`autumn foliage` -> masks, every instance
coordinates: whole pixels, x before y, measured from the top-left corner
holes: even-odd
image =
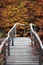
[[[6,34],[14,24],[18,22],[26,24],[29,24],[30,22],[34,23],[37,22],[38,23],[43,21],[43,0],[0,0],[0,28],[2,28]]]

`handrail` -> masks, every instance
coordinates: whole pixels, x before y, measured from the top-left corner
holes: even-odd
[[[15,26],[16,28],[16,25],[23,25],[24,27],[24,24],[18,23],[14,24],[14,25],[10,30],[8,33],[9,36],[10,32],[14,29]]]
[[[36,26],[34,24],[30,23],[30,28],[33,34],[34,33],[35,34],[40,44],[42,51],[43,49],[43,45],[41,40],[40,39],[40,38],[36,32],[34,31],[32,26]]]
[[[10,34],[12,31],[16,26],[17,25],[23,25],[24,27],[24,24],[18,23],[14,24],[14,25],[10,30],[8,33],[8,35],[2,43],[1,42],[0,49],[0,54],[2,51],[2,49],[6,41],[9,39],[10,35]]]

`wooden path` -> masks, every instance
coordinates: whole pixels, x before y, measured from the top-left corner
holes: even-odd
[[[10,46],[10,56],[7,56],[7,62],[6,60],[7,64],[5,65],[39,65],[39,62],[38,55],[34,55],[32,51],[33,51],[33,48],[31,46],[31,42],[30,38],[26,37],[16,37],[18,38],[14,38],[14,46]]]

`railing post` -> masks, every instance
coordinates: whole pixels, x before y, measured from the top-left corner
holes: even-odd
[[[12,46],[14,46],[14,35],[12,35]]]
[[[34,39],[31,29],[30,31],[31,40],[32,46],[34,43]]]
[[[24,27],[24,35],[26,31],[25,30],[25,24]],[[24,36],[25,38],[25,35]]]
[[[39,65],[42,65],[42,61],[41,58],[42,54],[42,50],[40,46],[39,48]]]
[[[6,65],[6,45],[5,43],[3,51],[4,55],[4,62],[5,60],[4,65]]]
[[[16,37],[16,25],[15,27],[15,39]]]
[[[34,35],[34,44],[36,47],[37,41],[35,37]]]
[[[8,55],[10,55],[10,37],[8,40]]]

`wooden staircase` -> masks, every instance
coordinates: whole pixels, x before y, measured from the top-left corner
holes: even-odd
[[[41,55],[40,55],[42,53],[34,54],[34,52],[33,52],[34,50],[37,51],[35,50],[35,47],[33,47],[31,45],[32,42],[31,39],[29,37],[16,37],[17,30],[16,27],[17,25],[23,25],[24,26],[24,24],[16,23],[16,24],[14,24],[14,26],[10,29],[10,31],[8,32],[8,36],[4,39],[4,41],[1,43],[1,45],[0,45],[0,65],[43,65],[43,63],[41,62],[41,60],[40,60],[41,57],[40,57]],[[37,38],[37,37],[34,37],[34,39],[36,38],[40,42],[41,48],[43,49],[43,45],[41,45],[42,43],[40,41],[39,37]],[[32,29],[31,33],[33,31],[32,26],[31,26],[31,29]],[[6,50],[6,43],[8,45]],[[37,36],[34,31],[35,36]],[[24,32],[27,32],[24,30]],[[33,25],[31,24],[31,25]],[[34,40],[35,41],[35,40]],[[8,52],[7,52],[8,51]],[[39,55],[38,54],[39,54]],[[39,55],[40,55],[40,56]]]
[[[35,49],[31,47],[31,42],[30,38],[26,37],[17,37],[15,38],[14,39],[14,46],[11,46],[10,44],[10,56],[7,56],[7,60],[6,63],[7,61],[6,65],[39,65],[39,62],[38,55],[33,54],[33,52],[31,52]]]

